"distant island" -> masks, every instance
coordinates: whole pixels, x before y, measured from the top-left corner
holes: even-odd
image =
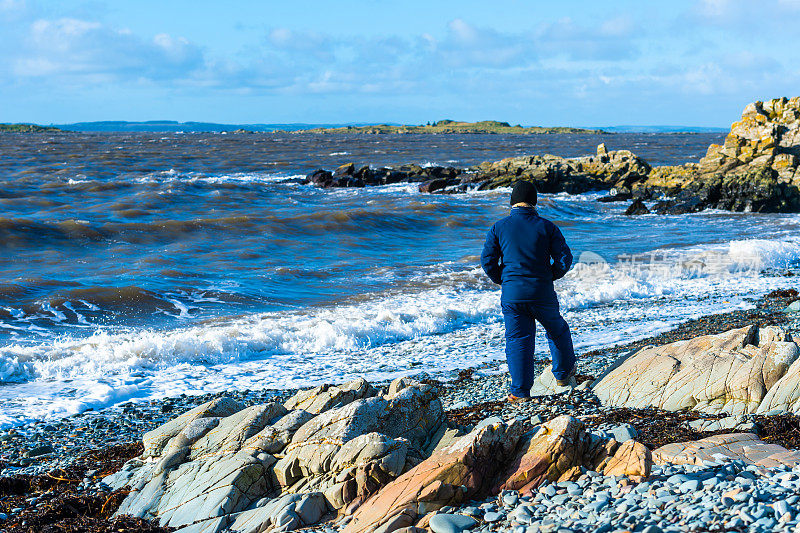
[[[49,126],[43,126],[32,124],[20,124],[0,123],[0,132],[13,132],[20,133],[43,132],[58,132],[63,131],[58,128]]]
[[[55,124],[46,126],[34,124],[0,124],[0,132],[73,132],[96,133],[104,132],[199,133],[227,133],[236,134],[259,133],[367,134],[493,134],[497,133],[518,134],[551,134],[555,133],[580,134],[651,133],[726,133],[728,128],[688,126],[642,126],[628,125],[591,128],[553,127],[511,125],[507,122],[493,121],[468,122],[444,120],[423,125],[405,125],[393,123],[378,124],[361,122],[332,124],[328,123],[266,123],[232,124],[190,121],[184,122],[170,120],[132,121],[102,121]]]
[[[390,125],[386,124],[358,126],[324,127],[294,131],[291,133],[338,134],[542,134],[565,133],[574,134],[578,133],[589,134],[597,134],[606,133],[602,130],[567,127],[542,127],[538,126],[526,127],[519,125],[513,126],[506,122],[493,121],[463,122],[448,120],[441,120],[436,122],[418,126],[408,125]]]

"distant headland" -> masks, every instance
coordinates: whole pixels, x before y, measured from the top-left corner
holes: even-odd
[[[0,132],[15,132],[19,133],[40,132],[54,132],[63,131],[58,128],[50,126],[43,126],[32,124],[18,124],[0,123]]]

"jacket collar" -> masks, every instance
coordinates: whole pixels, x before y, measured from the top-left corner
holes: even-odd
[[[535,207],[523,207],[511,207],[511,215],[518,214],[530,214],[538,217],[538,213]]]

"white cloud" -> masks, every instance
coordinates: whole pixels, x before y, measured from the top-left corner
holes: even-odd
[[[19,13],[25,10],[27,6],[25,0],[0,0],[0,13],[6,15],[14,13]]]
[[[602,21],[598,21],[596,25],[584,26],[577,23],[570,17],[565,17],[552,23],[546,23],[539,26],[536,33],[537,41],[542,52],[551,57],[561,57],[573,61],[617,61],[629,59],[639,54],[639,49],[636,40],[636,26],[629,17],[616,17]]]
[[[796,30],[798,22],[795,17],[800,11],[800,0],[725,0],[696,0],[684,18],[693,24],[708,25],[745,32],[751,35],[760,35],[765,31],[769,31],[769,27],[775,25]]]
[[[98,77],[110,79],[125,79],[138,78],[147,79],[182,78],[203,65],[203,58],[200,49],[186,40],[161,33],[148,40],[133,34],[130,30],[112,28],[98,22],[71,18],[62,18],[54,20],[39,19],[32,22],[12,63],[14,74],[21,78],[67,75],[74,82],[80,82],[80,76],[86,76],[95,81]]]

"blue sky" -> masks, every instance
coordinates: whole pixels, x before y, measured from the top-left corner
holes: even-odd
[[[190,120],[237,123],[325,122],[381,122],[422,123],[443,118],[466,120],[496,119],[528,125],[604,126],[622,124],[728,126],[751,100],[800,95],[800,0],[562,1],[481,0],[391,2],[387,0],[338,1],[72,0],[0,0],[0,122],[55,123],[96,120]]]

